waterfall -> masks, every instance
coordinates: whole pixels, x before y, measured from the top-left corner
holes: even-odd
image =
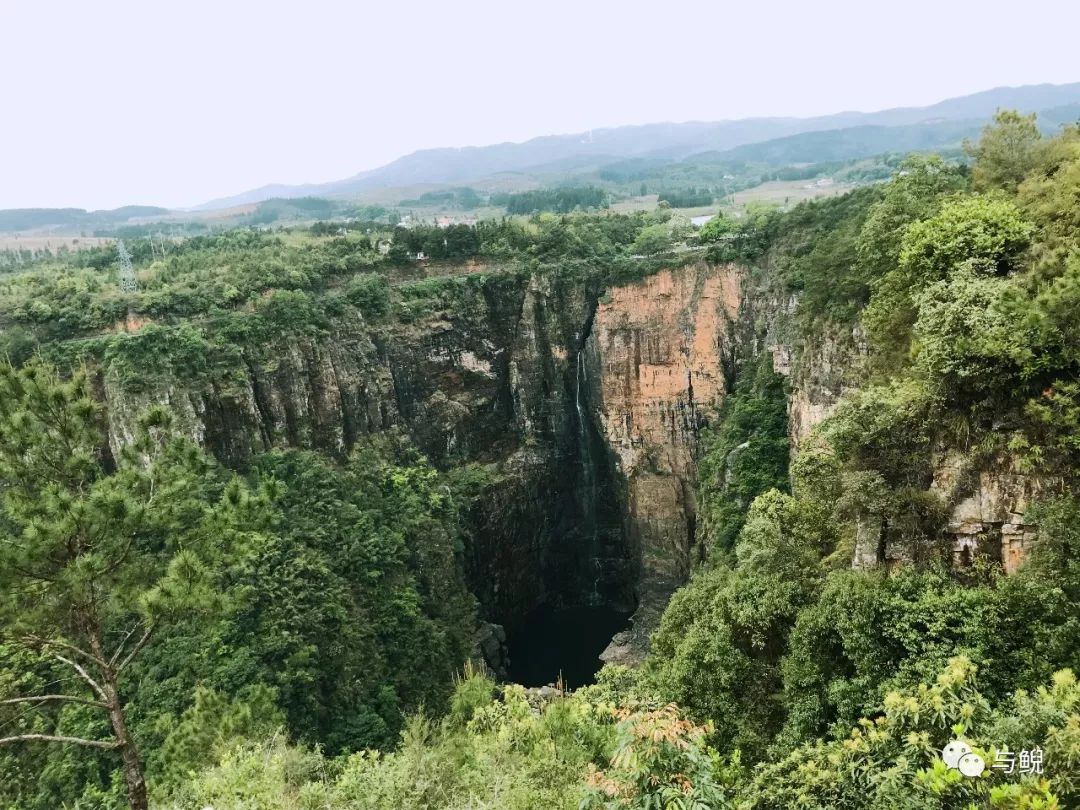
[[[589,603],[596,605],[602,602],[599,590],[599,583],[603,573],[603,567],[599,555],[599,535],[597,479],[594,468],[593,445],[588,431],[586,407],[582,399],[582,389],[588,382],[584,340],[577,354],[575,405],[579,424],[578,439],[579,453],[582,473],[580,493],[583,521],[582,538],[588,541],[589,545],[585,552],[595,571],[592,583],[592,590],[588,597]]]
[[[581,391],[583,379],[587,381],[585,367],[584,363],[585,359],[584,355],[585,350],[584,343],[578,352],[577,359],[577,369],[575,399],[576,409],[579,422],[579,435],[583,444],[585,443],[585,427],[584,414],[581,399]]]
[[[588,383],[587,375],[585,343],[583,341],[577,356],[577,368],[575,392],[575,404],[579,425],[579,454],[583,469],[584,482],[588,490],[589,502],[585,504],[587,516],[593,524],[594,536],[596,527],[595,513],[596,507],[596,488],[597,484],[593,468],[593,450],[587,428],[587,416],[582,401],[582,387]]]

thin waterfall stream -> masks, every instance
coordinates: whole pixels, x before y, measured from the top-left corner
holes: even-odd
[[[574,561],[567,575],[578,581],[578,592],[556,603],[545,602],[529,613],[509,634],[509,679],[527,686],[543,686],[561,680],[567,687],[574,688],[592,683],[602,663],[599,657],[614,635],[628,627],[630,612],[625,604],[614,605],[602,585],[611,578],[604,565],[612,563],[610,550],[605,554],[601,541],[601,525],[610,534],[610,519],[606,524],[600,510],[610,510],[610,482],[600,480],[601,466],[608,463],[591,418],[586,340],[582,340],[576,359],[573,397],[577,420],[576,430],[578,471],[577,500],[579,522],[567,528],[568,560]]]

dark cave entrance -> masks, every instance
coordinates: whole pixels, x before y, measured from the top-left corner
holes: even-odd
[[[510,635],[508,641],[509,663],[508,673],[510,681],[529,687],[537,687],[555,683],[561,678],[566,687],[573,689],[593,683],[602,663],[599,656],[617,633],[628,628],[631,613],[615,606],[602,604],[560,607],[544,604],[530,612]]]

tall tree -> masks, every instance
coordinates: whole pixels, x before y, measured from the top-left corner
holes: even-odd
[[[82,737],[37,724],[25,732],[0,738],[0,746],[21,743],[58,743],[114,752],[119,756],[131,808],[147,809],[147,788],[141,758],[130,725],[123,680],[130,664],[149,641],[180,612],[213,604],[209,559],[214,543],[228,542],[223,517],[247,503],[246,492],[234,481],[216,508],[198,497],[206,462],[194,448],[170,436],[168,414],[154,409],[143,418],[137,439],[114,464],[105,454],[95,405],[84,372],[62,381],[52,369],[36,362],[18,370],[6,362],[0,365],[0,635],[6,643],[21,645],[67,668],[78,688],[42,694],[0,696],[0,709],[77,704],[103,712],[113,733],[109,739]]]
[[[975,188],[979,190],[1003,189],[1014,193],[1018,186],[1035,164],[1041,134],[1036,124],[1035,113],[1025,116],[1014,110],[999,110],[995,115],[993,124],[986,126],[977,144],[965,143],[965,150],[974,158],[973,177]]]

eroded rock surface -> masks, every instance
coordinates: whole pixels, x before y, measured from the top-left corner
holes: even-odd
[[[642,548],[643,580],[658,584],[680,584],[689,574],[694,549],[696,460],[701,428],[712,418],[724,395],[723,353],[729,350],[728,329],[738,316],[741,299],[741,275],[734,267],[697,264],[674,270],[664,270],[637,283],[613,288],[598,307],[588,347],[599,367],[599,409],[602,432],[628,485],[628,521]]]
[[[1034,475],[1020,470],[1014,459],[1004,458],[985,466],[977,465],[958,452],[945,453],[936,466],[934,481],[930,490],[940,493],[951,505],[946,530],[950,540],[955,565],[969,565],[978,554],[1000,561],[1006,573],[1013,573],[1027,556],[1038,539],[1038,526],[1030,517],[1031,506],[1039,500],[1060,494],[1063,484],[1059,478]]]
[[[401,315],[369,322],[349,313],[311,331],[248,344],[228,339],[228,354],[192,368],[130,368],[103,356],[94,379],[106,409],[110,447],[115,454],[133,438],[139,414],[152,404],[166,404],[176,415],[178,427],[228,465],[242,467],[252,455],[274,448],[313,448],[342,459],[369,436],[401,431],[437,465],[446,468],[472,462],[487,465],[491,482],[468,516],[473,544],[466,550],[470,582],[489,620],[508,625],[540,603],[604,602],[628,609],[647,592],[662,600],[687,575],[693,557],[695,457],[699,431],[724,394],[722,363],[727,330],[740,309],[740,275],[734,268],[698,263],[606,289],[572,275],[495,273],[481,283],[449,282],[425,299],[403,294]]]

